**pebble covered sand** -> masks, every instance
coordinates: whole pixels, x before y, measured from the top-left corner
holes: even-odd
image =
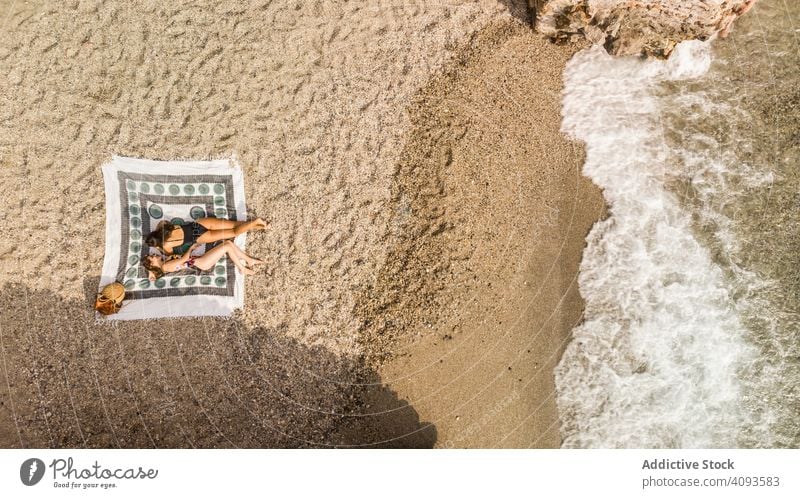
[[[464,310],[490,320],[535,297],[524,286],[546,288],[546,296],[570,295],[566,312],[557,299],[535,305],[563,313],[563,323],[537,354],[556,358],[582,306],[572,283],[586,231],[603,210],[600,194],[578,175],[583,151],[558,133],[562,67],[576,48],[551,46],[529,30],[525,7],[497,1],[286,1],[218,2],[181,0],[174,2],[17,2],[0,8],[0,230],[7,235],[0,242],[0,447],[249,447],[342,445],[435,446],[528,445],[545,432],[547,445],[558,445],[554,407],[536,412],[531,408],[552,393],[552,369],[526,389],[513,386],[492,390],[519,414],[534,413],[539,421],[508,441],[509,426],[467,435],[451,424],[451,398],[432,402],[430,375],[458,377],[464,365],[446,363],[436,373],[413,361],[441,354],[431,342]],[[113,154],[160,159],[237,157],[244,169],[248,210],[272,222],[271,229],[248,238],[248,252],[267,260],[267,270],[247,279],[245,308],[230,319],[167,320],[110,324],[96,322],[91,308],[102,264],[105,215],[101,166]],[[495,362],[466,356],[461,360],[477,366],[460,390],[481,392],[494,376]],[[532,318],[523,318],[519,330],[503,341],[501,363],[534,335]],[[497,338],[495,325],[476,328],[469,337]],[[480,417],[495,400],[479,400],[468,417]],[[463,352],[478,347],[450,333]],[[559,279],[538,271],[555,262]],[[464,305],[475,294],[482,309]]]

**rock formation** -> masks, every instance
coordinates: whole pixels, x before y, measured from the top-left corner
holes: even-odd
[[[749,10],[757,0],[527,0],[537,13],[536,25],[538,31],[558,41],[584,37],[595,43],[603,43],[609,52],[616,55],[634,55],[667,57],[678,43],[685,40],[694,39],[706,40],[718,34],[723,37],[729,32],[735,19]]]

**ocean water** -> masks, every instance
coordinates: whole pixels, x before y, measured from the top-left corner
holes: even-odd
[[[783,0],[761,0],[754,10],[740,20],[729,40],[681,43],[669,61],[646,61],[634,58],[613,58],[597,46],[577,54],[565,71],[563,131],[587,143],[587,157],[583,172],[602,188],[610,209],[609,218],[595,225],[588,238],[578,281],[586,303],[585,321],[573,331],[573,338],[556,370],[557,399],[564,447],[800,447],[800,15]]]

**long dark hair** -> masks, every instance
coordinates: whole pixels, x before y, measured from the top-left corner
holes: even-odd
[[[164,274],[163,267],[156,266],[149,261],[149,256],[144,256],[146,257],[142,260],[142,264],[145,269],[153,273],[156,279],[161,278]]]
[[[177,225],[167,222],[163,222],[155,230],[149,233],[145,240],[148,246],[153,247],[165,252],[163,246],[169,235],[172,231],[178,228]]]

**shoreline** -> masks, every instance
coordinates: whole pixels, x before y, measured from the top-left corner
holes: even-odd
[[[391,344],[395,355],[378,369],[385,383],[415,406],[421,417],[437,426],[438,447],[559,447],[560,441],[552,372],[582,315],[583,303],[577,288],[577,273],[587,233],[605,213],[605,202],[598,188],[580,173],[585,158],[583,146],[560,133],[562,73],[568,59],[583,46],[555,46],[513,20],[489,26],[458,54],[457,61],[420,92],[411,111],[413,129],[400,166],[399,186],[395,187],[400,222],[405,229],[378,280],[383,300],[373,305],[379,312],[368,317],[371,344]]]

